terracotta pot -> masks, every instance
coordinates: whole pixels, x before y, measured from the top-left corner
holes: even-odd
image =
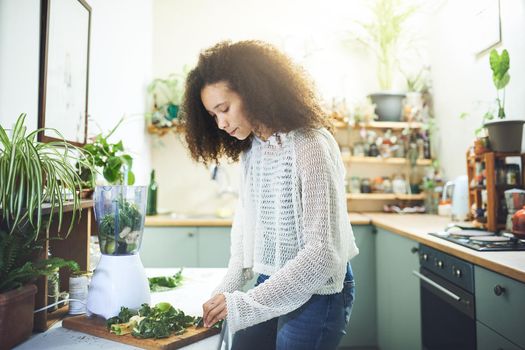
[[[35,302],[35,295],[37,291],[37,287],[33,284],[29,284],[17,289],[0,294],[0,350],[6,350],[10,349],[29,338],[32,333],[34,319],[33,314]]]
[[[488,146],[487,148],[488,142],[488,138],[486,137],[482,138],[479,138],[474,141],[474,152],[476,155],[480,155],[487,152],[488,150]]]
[[[93,197],[94,189],[90,188],[92,189],[84,189],[78,193],[81,199],[92,199]]]

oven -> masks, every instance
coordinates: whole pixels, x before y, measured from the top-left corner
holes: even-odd
[[[424,245],[420,245],[419,249],[420,265],[420,270],[412,273],[420,279],[421,327],[423,349],[430,350],[467,350],[476,350],[476,331],[474,285],[474,268],[472,264]]]

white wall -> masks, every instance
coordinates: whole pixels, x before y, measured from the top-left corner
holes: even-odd
[[[115,125],[123,115],[127,115],[129,120],[125,122],[110,140],[115,142],[122,139],[126,148],[134,158],[134,168],[138,184],[148,184],[150,167],[149,150],[149,140],[146,135],[143,114],[146,109],[146,85],[151,80],[152,56],[153,18],[152,12],[153,6],[151,0],[114,0],[110,1],[98,0],[87,0],[92,9],[88,111],[91,117],[88,127],[88,135],[93,135],[102,131],[106,132]],[[0,123],[10,126],[21,111],[28,112],[27,126],[31,129],[37,128],[39,46],[39,32],[40,0],[1,0],[0,8]]]
[[[441,163],[449,179],[466,173],[466,153],[468,146],[472,144],[474,137],[474,130],[482,124],[482,116],[486,110],[486,105],[495,99],[496,91],[492,82],[492,75],[489,65],[488,53],[476,56],[470,48],[476,34],[471,31],[476,0],[465,0],[463,1],[445,1],[431,18],[430,53],[434,85],[435,110],[440,130],[440,151]],[[525,32],[525,2],[521,0],[501,0],[501,43],[496,47],[500,50],[505,47],[510,53],[510,82],[506,89],[506,110],[507,118],[516,119],[525,119],[525,69],[522,64],[525,60],[525,40],[523,36]],[[465,111],[471,115],[462,121],[457,117]]]
[[[39,30],[40,0],[0,0],[0,125],[10,129],[21,113],[27,113],[26,125],[31,129],[36,129],[38,116],[39,43]]]
[[[87,132],[92,135],[100,132],[99,126],[105,133],[114,126],[122,116],[126,115],[126,120],[110,140],[115,141],[122,139],[126,149],[134,158],[133,169],[135,173],[137,185],[146,185],[149,180],[150,161],[149,140],[146,134],[143,114],[146,110],[146,87],[151,78],[152,62],[151,58],[153,31],[153,6],[151,0],[114,0],[110,1],[100,0],[89,0],[92,9],[91,50],[89,92],[89,113],[92,119]]]
[[[355,1],[336,0],[288,1],[273,0],[261,1],[225,0],[220,1],[206,0],[154,0],[154,33],[153,72],[155,77],[164,77],[173,72],[180,72],[184,64],[194,66],[200,51],[222,40],[260,39],[271,42],[285,51],[305,67],[315,80],[320,92],[330,104],[332,97],[345,98],[350,104],[379,88],[375,78],[375,69],[368,52],[358,48],[350,54],[342,44],[352,21],[362,14],[362,5]],[[188,156],[183,141],[177,136],[168,135],[161,138],[154,137],[152,152],[152,165],[156,168],[159,180],[159,206],[177,211],[209,212],[213,210],[217,185],[210,180],[209,172],[203,166],[193,163]],[[227,170],[234,182],[237,168],[230,165]]]

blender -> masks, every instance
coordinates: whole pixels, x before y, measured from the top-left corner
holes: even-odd
[[[132,309],[138,309],[144,303],[150,303],[150,294],[148,281],[139,253],[144,226],[147,198],[147,186],[97,186],[94,195],[94,203],[95,217],[97,224],[100,248],[102,255],[93,275],[89,288],[87,303],[87,315],[100,315],[107,319],[117,315],[122,306]]]

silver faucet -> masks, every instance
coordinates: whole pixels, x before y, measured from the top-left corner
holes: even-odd
[[[238,193],[232,188],[229,176],[227,172],[219,164],[215,164],[210,166],[211,180],[218,182],[219,190],[217,194],[219,197],[223,197],[225,195],[230,194],[238,198]]]

